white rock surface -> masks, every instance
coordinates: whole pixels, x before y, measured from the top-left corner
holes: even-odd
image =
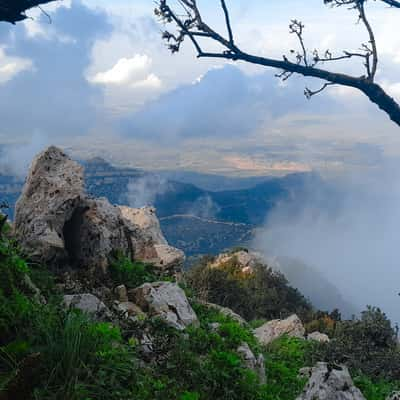
[[[273,320],[266,323],[253,331],[260,343],[266,345],[270,343],[281,336],[286,335],[291,337],[304,338],[305,333],[305,329],[301,321],[297,315],[293,314],[293,315],[283,320]]]
[[[136,304],[145,312],[151,316],[157,316],[165,320],[167,324],[177,329],[182,330],[188,326],[194,324],[198,325],[198,320],[196,315],[189,303],[187,298],[184,292],[177,284],[169,282],[157,282],[153,283],[147,283],[129,292],[132,301]]]
[[[347,368],[343,366],[343,367],[330,368],[326,363],[320,362],[313,368],[309,368],[309,380],[303,392],[296,400],[365,400],[365,399],[360,390],[354,386],[352,379]]]
[[[315,331],[317,332],[313,332],[307,335],[307,339],[310,340],[316,341],[322,343],[326,343],[330,342],[330,339],[328,335],[322,333]]]
[[[98,318],[109,318],[111,315],[111,313],[107,307],[102,301],[92,294],[87,293],[85,294],[65,295],[63,298],[64,305],[68,308],[75,308],[80,310],[85,313],[91,314]]]
[[[71,218],[74,211],[81,201],[84,194],[83,168],[73,161],[61,150],[52,146],[35,158],[30,169],[21,195],[16,204],[14,230],[17,237],[23,249],[35,260],[46,262],[62,259],[66,257],[63,235],[63,229],[66,222]]]

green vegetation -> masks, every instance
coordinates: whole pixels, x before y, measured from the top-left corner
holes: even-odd
[[[193,288],[195,295],[203,300],[218,304],[230,308],[249,321],[256,319],[271,319],[284,317],[296,313],[304,319],[312,312],[312,308],[308,301],[295,289],[289,286],[287,281],[283,275],[263,265],[256,266],[251,274],[242,272],[242,267],[234,257],[218,268],[208,268],[209,258],[205,258],[188,272],[186,277],[189,285]]]
[[[255,340],[250,326],[244,326],[192,299],[192,304],[201,325],[189,327],[183,332],[170,328],[161,320],[149,318],[117,326],[107,322],[94,321],[88,315],[63,308],[52,277],[42,266],[28,264],[21,256],[15,243],[7,237],[0,237],[0,386],[0,400],[120,400],[125,399],[162,400],[295,400],[306,382],[298,377],[299,368],[314,365],[316,361],[345,362],[351,367],[355,382],[369,400],[383,400],[392,391],[400,388],[398,372],[400,365],[395,333],[385,315],[379,309],[369,308],[358,321],[340,321],[338,314],[317,313],[315,321],[309,321],[310,329],[317,327],[330,331],[334,338],[329,344],[319,344],[298,339],[283,337],[264,348]],[[207,299],[227,305],[236,305],[238,310],[263,319],[253,321],[252,326],[258,326],[271,317],[276,317],[281,307],[286,312],[309,310],[310,306],[296,291],[292,291],[282,276],[259,268],[253,281],[230,265],[220,271],[213,269],[210,276],[201,268],[192,272],[185,291],[196,294],[202,293],[200,288],[207,287]],[[113,284],[126,283],[130,288],[156,279],[151,267],[119,257],[110,267]],[[255,355],[264,354],[267,383],[261,385],[257,373],[246,368],[236,349],[245,341]],[[153,352],[147,353],[140,344],[140,336],[144,331],[152,340]],[[224,291],[227,301],[216,297],[219,289]],[[34,284],[39,288],[46,301],[36,294]],[[236,302],[235,295],[245,304]]]
[[[153,267],[149,264],[142,263],[137,261],[133,262],[127,257],[121,254],[117,253],[114,257],[110,264],[110,274],[113,281],[116,285],[124,284],[129,288],[134,288],[139,286],[147,282],[153,282],[159,279],[156,275]]]

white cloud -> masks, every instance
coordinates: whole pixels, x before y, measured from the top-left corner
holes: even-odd
[[[0,84],[4,84],[12,79],[22,71],[32,69],[33,65],[31,60],[17,57],[11,57],[6,55],[3,49],[0,48]]]
[[[112,68],[103,72],[99,72],[89,79],[89,81],[96,84],[124,86],[136,87],[152,89],[159,89],[162,83],[160,79],[155,74],[150,72],[150,70],[152,63],[152,59],[146,55],[137,54],[130,58],[120,58]]]

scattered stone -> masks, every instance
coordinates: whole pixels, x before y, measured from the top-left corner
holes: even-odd
[[[307,339],[310,340],[316,341],[322,343],[326,343],[330,342],[330,339],[328,335],[315,331],[317,332],[313,332],[307,335]]]
[[[266,323],[253,331],[260,343],[266,345],[270,343],[281,336],[286,335],[291,337],[304,338],[305,333],[305,329],[301,321],[298,316],[294,314],[286,319],[284,320],[273,320]]]
[[[388,400],[400,400],[400,391],[397,391],[392,393],[385,399]]]
[[[330,367],[327,363],[321,362],[314,367],[310,369],[310,378],[303,392],[296,400],[365,400],[365,399],[360,390],[355,387],[347,368],[343,366],[339,367]]]
[[[125,285],[121,285],[115,288],[115,294],[117,295],[119,302],[128,302],[128,296],[127,289]]]
[[[157,316],[165,320],[168,325],[177,329],[182,330],[192,324],[198,324],[197,316],[191,307],[183,290],[177,284],[169,282],[158,282],[154,283],[147,283],[133,290],[129,291],[130,299],[136,304],[145,312],[152,316]]]
[[[220,306],[220,305],[199,300],[197,300],[197,302],[207,307],[215,310],[219,312],[223,315],[230,318],[235,321],[239,323],[241,325],[247,325],[247,323],[244,318],[239,315],[229,308]]]
[[[212,322],[214,323],[210,323],[209,326],[212,332],[218,332],[219,329],[221,324],[217,322]]]
[[[24,251],[29,254],[30,258],[44,263],[57,262],[66,258],[67,254],[64,243],[64,225],[72,216],[76,208],[80,203],[84,193],[83,168],[77,163],[71,160],[66,154],[56,147],[51,146],[35,158],[29,172],[21,195],[16,204],[14,231]]]
[[[91,294],[76,294],[74,295],[65,295],[63,298],[64,303],[67,308],[75,308],[80,310],[85,313],[91,314],[92,315],[99,319],[107,319],[111,317],[111,313],[105,304],[95,296]]]
[[[246,367],[254,371],[258,376],[261,384],[264,384],[266,382],[265,367],[265,361],[263,356],[261,353],[257,358],[254,354],[247,343],[245,342],[238,347],[237,351],[244,363]]]

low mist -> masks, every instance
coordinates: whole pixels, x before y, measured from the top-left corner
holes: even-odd
[[[166,179],[155,174],[148,174],[140,178],[133,180],[128,184],[127,188],[127,192],[124,197],[123,201],[128,203],[128,205],[134,208],[138,208],[155,204],[156,198],[161,195],[168,191],[169,187],[169,183]]]
[[[263,229],[256,235],[254,246],[269,256],[278,256],[295,258],[316,269],[321,275],[338,288],[345,299],[353,305],[357,311],[365,310],[366,305],[380,306],[394,321],[400,321],[400,241],[400,177],[393,173],[394,168],[386,168],[378,172],[353,177],[334,182],[321,183],[321,187],[307,187],[300,199],[286,201],[275,208],[268,218]]]

